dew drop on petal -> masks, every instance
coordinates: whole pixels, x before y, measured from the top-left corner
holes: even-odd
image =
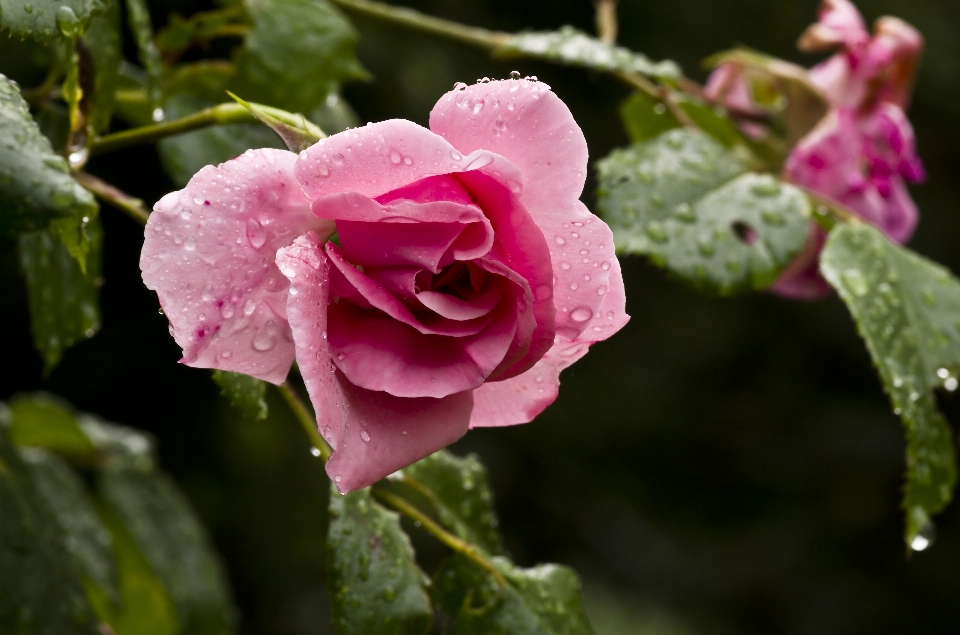
[[[570,318],[575,322],[584,322],[590,319],[593,314],[591,309],[585,306],[581,306],[574,309],[570,314]]]
[[[392,164],[397,165],[401,164],[401,155],[395,150],[390,152],[390,160]]]
[[[558,235],[558,236],[555,237],[555,240],[558,245],[564,245],[567,241],[562,237]]]
[[[266,231],[261,224],[261,223],[254,219],[248,219],[246,227],[246,232],[247,238],[254,249],[259,249],[266,243]]]
[[[369,442],[370,441],[370,437],[369,433],[365,430],[361,430],[360,435],[361,439],[365,442]]]

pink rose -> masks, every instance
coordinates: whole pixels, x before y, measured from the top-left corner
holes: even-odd
[[[300,154],[262,148],[196,174],[186,188],[160,199],[147,225],[140,267],[147,287],[156,290],[187,365],[246,373],[276,383],[283,382],[295,357],[318,416],[319,430],[335,450],[325,469],[343,493],[363,487],[459,439],[469,428],[520,424],[531,420],[557,398],[560,372],[627,323],[623,283],[609,228],[579,201],[586,175],[587,145],[567,106],[544,84],[520,79],[479,84],[443,95],[431,113],[430,131],[406,120],[390,120],[328,137]]]
[[[848,0],[823,0],[818,22],[810,26],[801,37],[798,45],[804,51],[840,50],[834,55],[809,71],[809,81],[822,92],[831,108],[823,120],[794,147],[785,164],[784,175],[789,180],[838,203],[885,232],[892,240],[903,243],[911,237],[919,216],[905,183],[923,181],[924,170],[917,154],[913,131],[905,112],[923,40],[919,33],[908,24],[892,16],[878,19],[872,37],[855,6]],[[818,261],[826,236],[819,226],[812,222],[807,243],[800,255],[789,265],[771,289],[782,296],[801,299],[815,299],[831,292],[831,287],[819,274]],[[746,133],[759,138],[766,128],[748,119],[764,114],[752,101],[747,71],[729,62],[716,68],[703,91],[706,97],[747,118],[740,126]]]

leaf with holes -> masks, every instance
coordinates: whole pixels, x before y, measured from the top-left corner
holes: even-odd
[[[267,384],[261,380],[244,374],[220,370],[214,370],[212,374],[214,380],[221,389],[221,394],[226,397],[230,404],[242,412],[248,417],[255,420],[265,420],[269,411],[265,400]]]
[[[459,554],[445,560],[433,576],[432,595],[436,604],[454,620],[450,632],[456,635],[486,635],[494,633],[516,635],[592,635],[593,631],[583,608],[579,581],[574,571],[568,567],[549,563],[529,569],[518,568],[505,558],[495,557],[492,562],[501,575],[505,585],[475,563]]]
[[[526,32],[511,36],[508,40],[495,50],[495,55],[499,57],[532,57],[595,70],[628,72],[666,79],[676,79],[682,74],[677,64],[671,61],[654,62],[644,55],[619,46],[609,44],[567,25],[566,26],[557,31],[541,32]]]
[[[32,0],[26,2],[22,0],[0,0],[0,29],[6,29],[12,34],[21,38],[28,37],[43,41],[47,41],[61,36],[61,27],[71,30],[83,31],[89,23],[92,17],[104,9],[103,0]]]
[[[23,461],[18,451],[8,438],[9,413],[0,403],[0,633],[55,633],[59,635],[97,635],[99,631],[93,612],[87,602],[71,557],[64,545],[64,536],[53,514],[38,489],[33,472]]]
[[[330,521],[327,540],[328,566],[328,582],[333,608],[333,621],[339,635],[365,635],[369,633],[380,635],[404,635],[429,632],[432,620],[432,610],[426,590],[427,578],[414,562],[414,553],[408,537],[401,528],[397,514],[384,508],[373,500],[368,489],[356,491],[342,497],[331,482]]]
[[[486,470],[476,454],[461,458],[442,450],[402,470],[403,481],[409,484],[426,497],[435,510],[442,523],[460,537],[490,554],[499,555],[503,553],[502,542],[497,530],[497,520],[493,509],[491,492]]]
[[[599,162],[598,207],[613,231],[619,251],[648,255],[652,261],[703,291],[725,295],[768,287],[801,250],[808,235],[811,212],[810,203],[801,191],[770,176],[749,174],[736,155],[700,131],[681,129],[666,132],[651,141],[615,151]]]
[[[98,219],[93,219],[84,230],[91,246],[87,259],[87,272],[83,271],[66,246],[46,231],[31,232],[21,235],[18,245],[21,266],[26,280],[34,344],[44,360],[45,372],[49,373],[58,363],[68,348],[93,336],[100,327],[100,310],[99,306],[102,233]]]
[[[77,219],[96,216],[97,206],[92,195],[71,179],[66,159],[54,153],[49,141],[41,132],[33,120],[16,84],[0,74],[0,235],[15,236],[22,232],[46,229],[53,219]]]
[[[906,430],[907,442],[906,457],[907,471],[903,505],[906,512],[906,541],[909,546],[922,531],[932,515],[944,509],[951,499],[957,478],[955,442],[951,428],[937,408],[934,391],[940,389],[952,392],[957,389],[960,375],[960,282],[944,268],[891,242],[875,228],[859,223],[839,226],[830,233],[820,260],[821,273],[838,292],[850,311],[877,367],[885,389]]]

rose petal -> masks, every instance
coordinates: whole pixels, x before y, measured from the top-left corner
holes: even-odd
[[[810,26],[800,39],[798,45],[801,50],[813,52],[840,46],[853,48],[864,45],[869,38],[866,26],[859,12],[850,0],[822,0],[818,22]]]
[[[585,139],[568,108],[545,84],[526,80],[506,80],[475,84],[463,90],[453,90],[440,98],[430,114],[430,128],[447,140],[464,155],[483,149],[501,155],[518,168],[523,177],[522,203],[539,225],[541,217],[570,211],[582,192],[585,181],[588,153]]]
[[[457,440],[466,432],[472,406],[472,393],[463,392],[440,399],[421,398],[417,399],[400,398],[384,393],[365,390],[352,385],[332,364],[327,337],[327,308],[329,297],[328,267],[318,236],[309,232],[278,253],[277,262],[303,290],[288,298],[288,314],[296,345],[300,370],[318,418],[318,428],[335,451],[326,464],[326,471],[342,493],[368,486],[387,475],[425,457]]]
[[[813,300],[821,298],[831,293],[832,289],[829,284],[819,273],[819,256],[826,238],[825,232],[815,223],[811,223],[808,238],[802,251],[781,274],[777,281],[769,289],[778,295],[791,299],[806,300]]]
[[[334,224],[314,217],[292,174],[297,155],[281,150],[265,149],[251,151],[218,167],[208,166],[197,173],[183,190],[163,196],[148,220],[140,263],[145,286],[156,291],[171,326],[171,333],[183,350],[183,362],[189,366],[222,369],[248,374],[275,383],[282,383],[294,358],[294,349],[286,319],[287,282],[273,262],[277,249],[290,244],[296,237],[311,228],[329,236]]]
[[[584,356],[589,348],[589,344],[580,342],[570,342],[558,336],[554,345],[538,363],[522,374],[503,381],[486,383],[473,392],[474,406],[470,421],[470,428],[508,426],[530,422],[558,397],[560,372]]]
[[[357,192],[370,197],[376,197],[431,176],[452,172],[459,168],[460,153],[443,138],[427,129],[407,120],[389,120],[342,132],[324,139],[299,154],[295,170],[297,179],[308,198],[314,200],[323,196],[344,192]]]

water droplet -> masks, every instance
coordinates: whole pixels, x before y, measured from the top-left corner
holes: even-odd
[[[245,316],[249,316],[256,310],[257,304],[253,299],[247,299],[243,306],[243,312]]]
[[[24,11],[28,14],[33,12],[33,5],[30,3],[26,3],[24,6]]]
[[[259,352],[265,352],[271,350],[275,347],[277,342],[278,328],[276,324],[273,320],[268,320],[257,332],[252,342],[253,349]]]
[[[454,149],[455,150],[451,150],[450,154],[451,158],[455,161],[459,161],[463,158],[461,153]]]
[[[336,483],[340,483],[342,480],[342,479],[341,475],[335,475],[334,480]]]
[[[579,288],[579,284],[576,282],[572,282],[571,284],[570,282],[569,288],[574,291],[578,289]]]
[[[494,127],[496,131],[501,132],[505,131],[507,126],[505,121],[502,116],[498,116],[494,123]]]
[[[70,153],[68,157],[68,163],[73,168],[78,168],[84,165],[89,157],[89,151],[85,146]],[[69,7],[61,7],[65,9]]]
[[[72,8],[68,6],[64,5],[57,9],[55,18],[58,28],[63,35],[67,37],[73,37],[77,35],[79,31],[80,20]]]
[[[214,291],[212,284],[207,284],[204,288],[201,295],[202,300],[208,302],[213,300],[215,296]]]
[[[225,350],[221,352],[221,358],[225,359],[229,359],[232,355],[232,351],[229,350]]]
[[[514,70],[510,72],[510,79],[514,80],[518,80],[522,77],[519,71]]]
[[[266,231],[261,224],[261,223],[254,219],[248,219],[246,226],[246,232],[247,238],[251,245],[255,249],[259,249],[266,243]]]
[[[185,250],[190,251],[195,251],[197,244],[195,237],[189,236],[184,242],[183,246]]]
[[[761,213],[761,218],[766,224],[774,226],[783,226],[785,223],[785,218],[779,211],[773,210],[763,210]]]
[[[474,101],[473,108],[473,114],[477,114],[481,111],[483,107],[485,102],[482,98],[479,98]]]
[[[602,285],[597,288],[597,294],[602,296],[606,294],[608,290],[609,289],[605,286]]]
[[[931,521],[927,521],[920,529],[917,534],[912,540],[910,546],[913,551],[924,551],[932,545],[935,539],[935,527]]]
[[[326,165],[321,164],[318,169],[318,171],[321,177],[326,177],[330,174],[329,170]]]
[[[952,392],[956,391],[960,382],[957,377],[949,377],[944,380],[944,387],[947,391]]]
[[[292,296],[297,296],[299,292],[298,288],[296,286],[292,285],[289,288],[289,294]]]
[[[311,455],[315,457],[320,457],[321,453],[319,449],[315,447],[314,447],[310,449],[310,451]]]
[[[408,166],[412,165],[413,161],[411,157],[408,156],[403,158],[403,161],[404,165]]]
[[[369,442],[370,441],[370,437],[369,433],[365,430],[361,430],[360,435],[361,439],[365,442]]]
[[[535,292],[536,298],[541,301],[549,299],[553,295],[553,291],[550,285],[541,285],[537,287]]]
[[[558,235],[556,236],[555,237],[555,242],[559,245],[565,245],[566,241],[563,237],[562,237]]]
[[[397,165],[401,164],[401,156],[399,152],[395,151],[391,151],[389,157],[392,164]]]
[[[336,356],[339,361],[341,361],[346,358],[346,354],[342,352],[341,352],[336,355]]]
[[[674,215],[679,221],[690,223],[697,221],[697,216],[695,211],[692,206],[687,203],[680,203],[674,210]]]
[[[850,292],[859,297],[865,296],[868,290],[867,280],[859,269],[849,269],[840,274],[844,285]]]
[[[344,161],[344,156],[340,153],[338,152],[333,155],[331,161],[336,165],[342,165]]]
[[[767,197],[774,196],[780,193],[780,188],[776,181],[769,177],[761,177],[750,189],[753,194],[762,197]]]
[[[467,88],[466,84],[462,82],[456,82],[454,85],[453,89],[456,91],[461,91]]]
[[[593,314],[590,308],[585,306],[581,306],[574,309],[570,314],[570,318],[575,322],[581,323],[586,321],[590,319]]]
[[[610,262],[606,261],[605,260],[602,264],[601,262],[600,268],[604,271],[606,271],[610,270],[611,266]]]
[[[165,115],[164,110],[160,107],[156,107],[153,111],[151,116],[153,121],[157,123],[161,122],[165,119]]]

